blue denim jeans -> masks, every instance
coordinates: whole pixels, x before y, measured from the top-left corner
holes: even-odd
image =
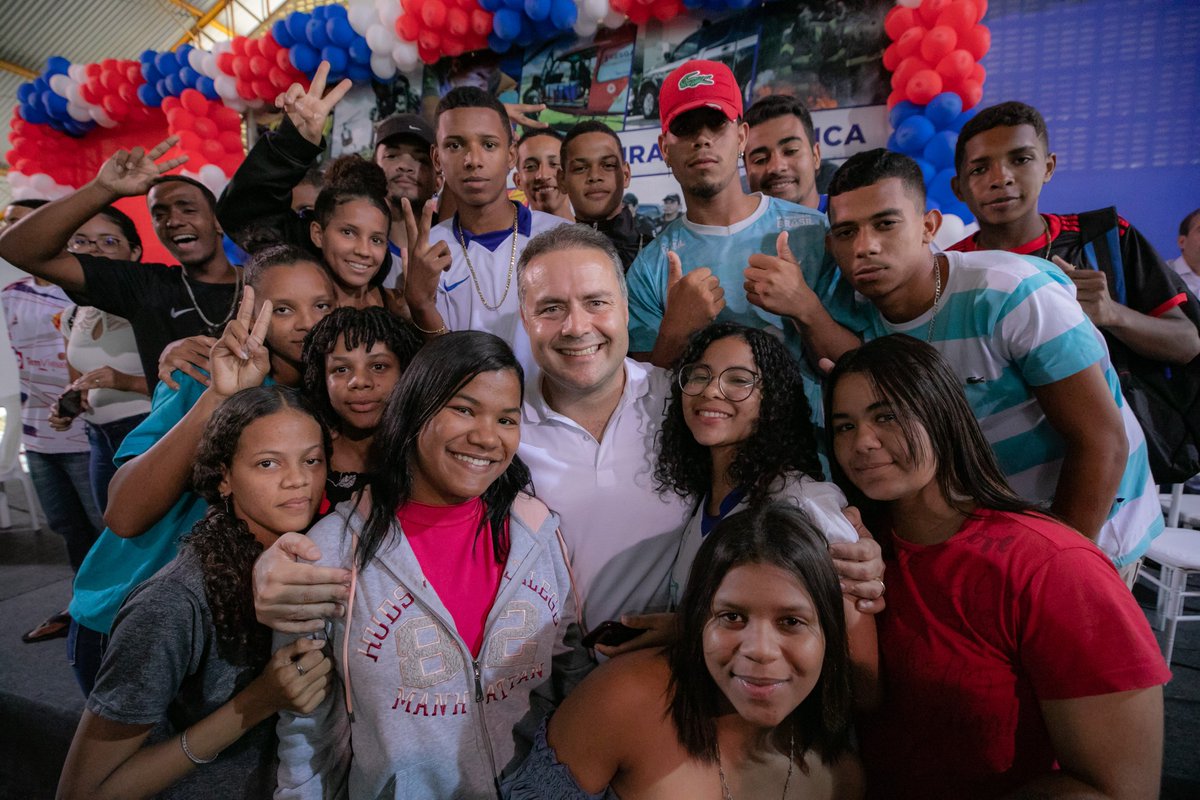
[[[89,475],[90,452],[60,453],[43,453],[27,451],[26,456],[30,474],[41,506],[45,512],[49,528],[64,538],[72,570],[77,572],[89,550],[105,526],[93,495]]]
[[[68,661],[85,696],[90,695],[95,683],[104,653],[108,644],[108,636],[81,625],[72,618],[67,639]]]
[[[149,415],[141,414],[98,425],[85,421],[85,427],[91,448],[89,466],[89,478],[95,504],[102,515],[106,510],[109,484],[117,469],[114,463],[114,456],[127,434],[139,425]]]

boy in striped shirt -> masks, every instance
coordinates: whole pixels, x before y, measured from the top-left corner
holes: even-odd
[[[1149,470],[1143,434],[1123,398],[1102,337],[1075,300],[1073,283],[1058,269],[1045,260],[998,251],[934,254],[929,247],[941,221],[939,211],[925,212],[925,190],[920,170],[908,156],[874,149],[852,157],[840,167],[829,187],[829,248],[858,297],[856,307],[821,309],[813,294],[798,322],[813,351],[832,359],[858,344],[856,336],[833,320],[832,314],[868,339],[898,333],[929,341],[953,366],[1008,479],[1022,496],[1048,504],[1051,510],[1101,547],[1131,584],[1139,557],[1164,525]]]

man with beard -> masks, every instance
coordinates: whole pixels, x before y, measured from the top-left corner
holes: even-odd
[[[619,139],[610,127],[597,120],[588,120],[574,125],[564,137],[561,148],[562,160],[558,178],[559,184],[568,194],[578,222],[589,225],[609,239],[617,251],[626,272],[644,245],[653,239],[639,227],[630,207],[623,202],[623,193],[629,186],[631,174]]]
[[[770,95],[755,102],[746,112],[749,133],[744,161],[748,182],[752,191],[761,191],[765,194],[822,211],[826,210],[827,198],[817,191],[817,175],[821,165],[820,147],[816,139],[811,114],[801,101],[788,95]]]
[[[130,320],[150,391],[156,383],[159,356],[169,342],[195,336],[213,337],[210,346],[236,311],[242,281],[240,269],[229,262],[222,247],[222,232],[215,215],[216,198],[202,183],[180,175],[158,175],[183,163],[187,157],[175,158],[156,171],[147,194],[154,230],[161,242],[181,266],[114,260],[95,255],[66,252],[67,241],[83,223],[124,195],[119,187],[130,184],[128,171],[139,168],[145,154],[151,164],[178,141],[173,136],[146,154],[143,148],[117,152],[102,167],[94,180],[70,195],[38,209],[23,220],[19,231],[15,228],[0,237],[0,256],[34,276],[61,286],[74,303],[98,308]]]
[[[837,280],[836,269],[825,257],[826,218],[819,211],[762,194],[748,195],[742,190],[737,166],[746,144],[749,129],[742,119],[742,93],[729,68],[718,62],[694,60],[677,67],[664,81],[660,93],[662,131],[658,142],[664,158],[682,189],[687,212],[664,228],[651,247],[646,248],[629,269],[630,350],[642,359],[666,367],[679,355],[690,335],[717,318],[775,332],[799,361],[802,354],[800,332],[784,318],[795,294],[813,288],[822,299],[829,293],[846,291],[845,284]],[[819,387],[804,361],[806,392],[818,420]]]
[[[434,193],[436,181],[430,149],[437,141],[431,126],[419,114],[395,114],[376,124],[375,135],[374,162],[385,171],[388,188],[388,205],[391,211],[391,222],[389,230],[389,251],[403,266],[408,242],[401,201],[407,199],[418,215]]]
[[[517,142],[517,167],[513,174],[514,185],[525,193],[530,208],[561,217],[573,223],[576,219],[567,195],[562,189],[559,179],[561,172],[560,160],[563,139],[559,134],[549,129],[526,132]]]

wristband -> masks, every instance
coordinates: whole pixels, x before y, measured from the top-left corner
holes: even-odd
[[[193,754],[188,745],[186,737],[186,729],[181,735],[180,742],[182,750],[185,755],[193,764],[202,765],[213,762],[217,758],[217,754],[208,759],[202,759]]]

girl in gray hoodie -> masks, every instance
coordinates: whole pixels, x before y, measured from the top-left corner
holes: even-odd
[[[530,473],[516,456],[524,375],[507,344],[491,334],[463,330],[433,339],[417,354],[391,396],[372,447],[376,477],[369,498],[345,503],[308,533],[323,553],[318,565],[350,568],[353,576],[345,615],[326,624],[340,685],[311,716],[281,715],[277,798],[495,798],[500,777],[516,769],[527,752],[539,722],[593,665],[582,645],[569,568],[554,514],[529,494]],[[295,638],[276,634],[280,647]]]

